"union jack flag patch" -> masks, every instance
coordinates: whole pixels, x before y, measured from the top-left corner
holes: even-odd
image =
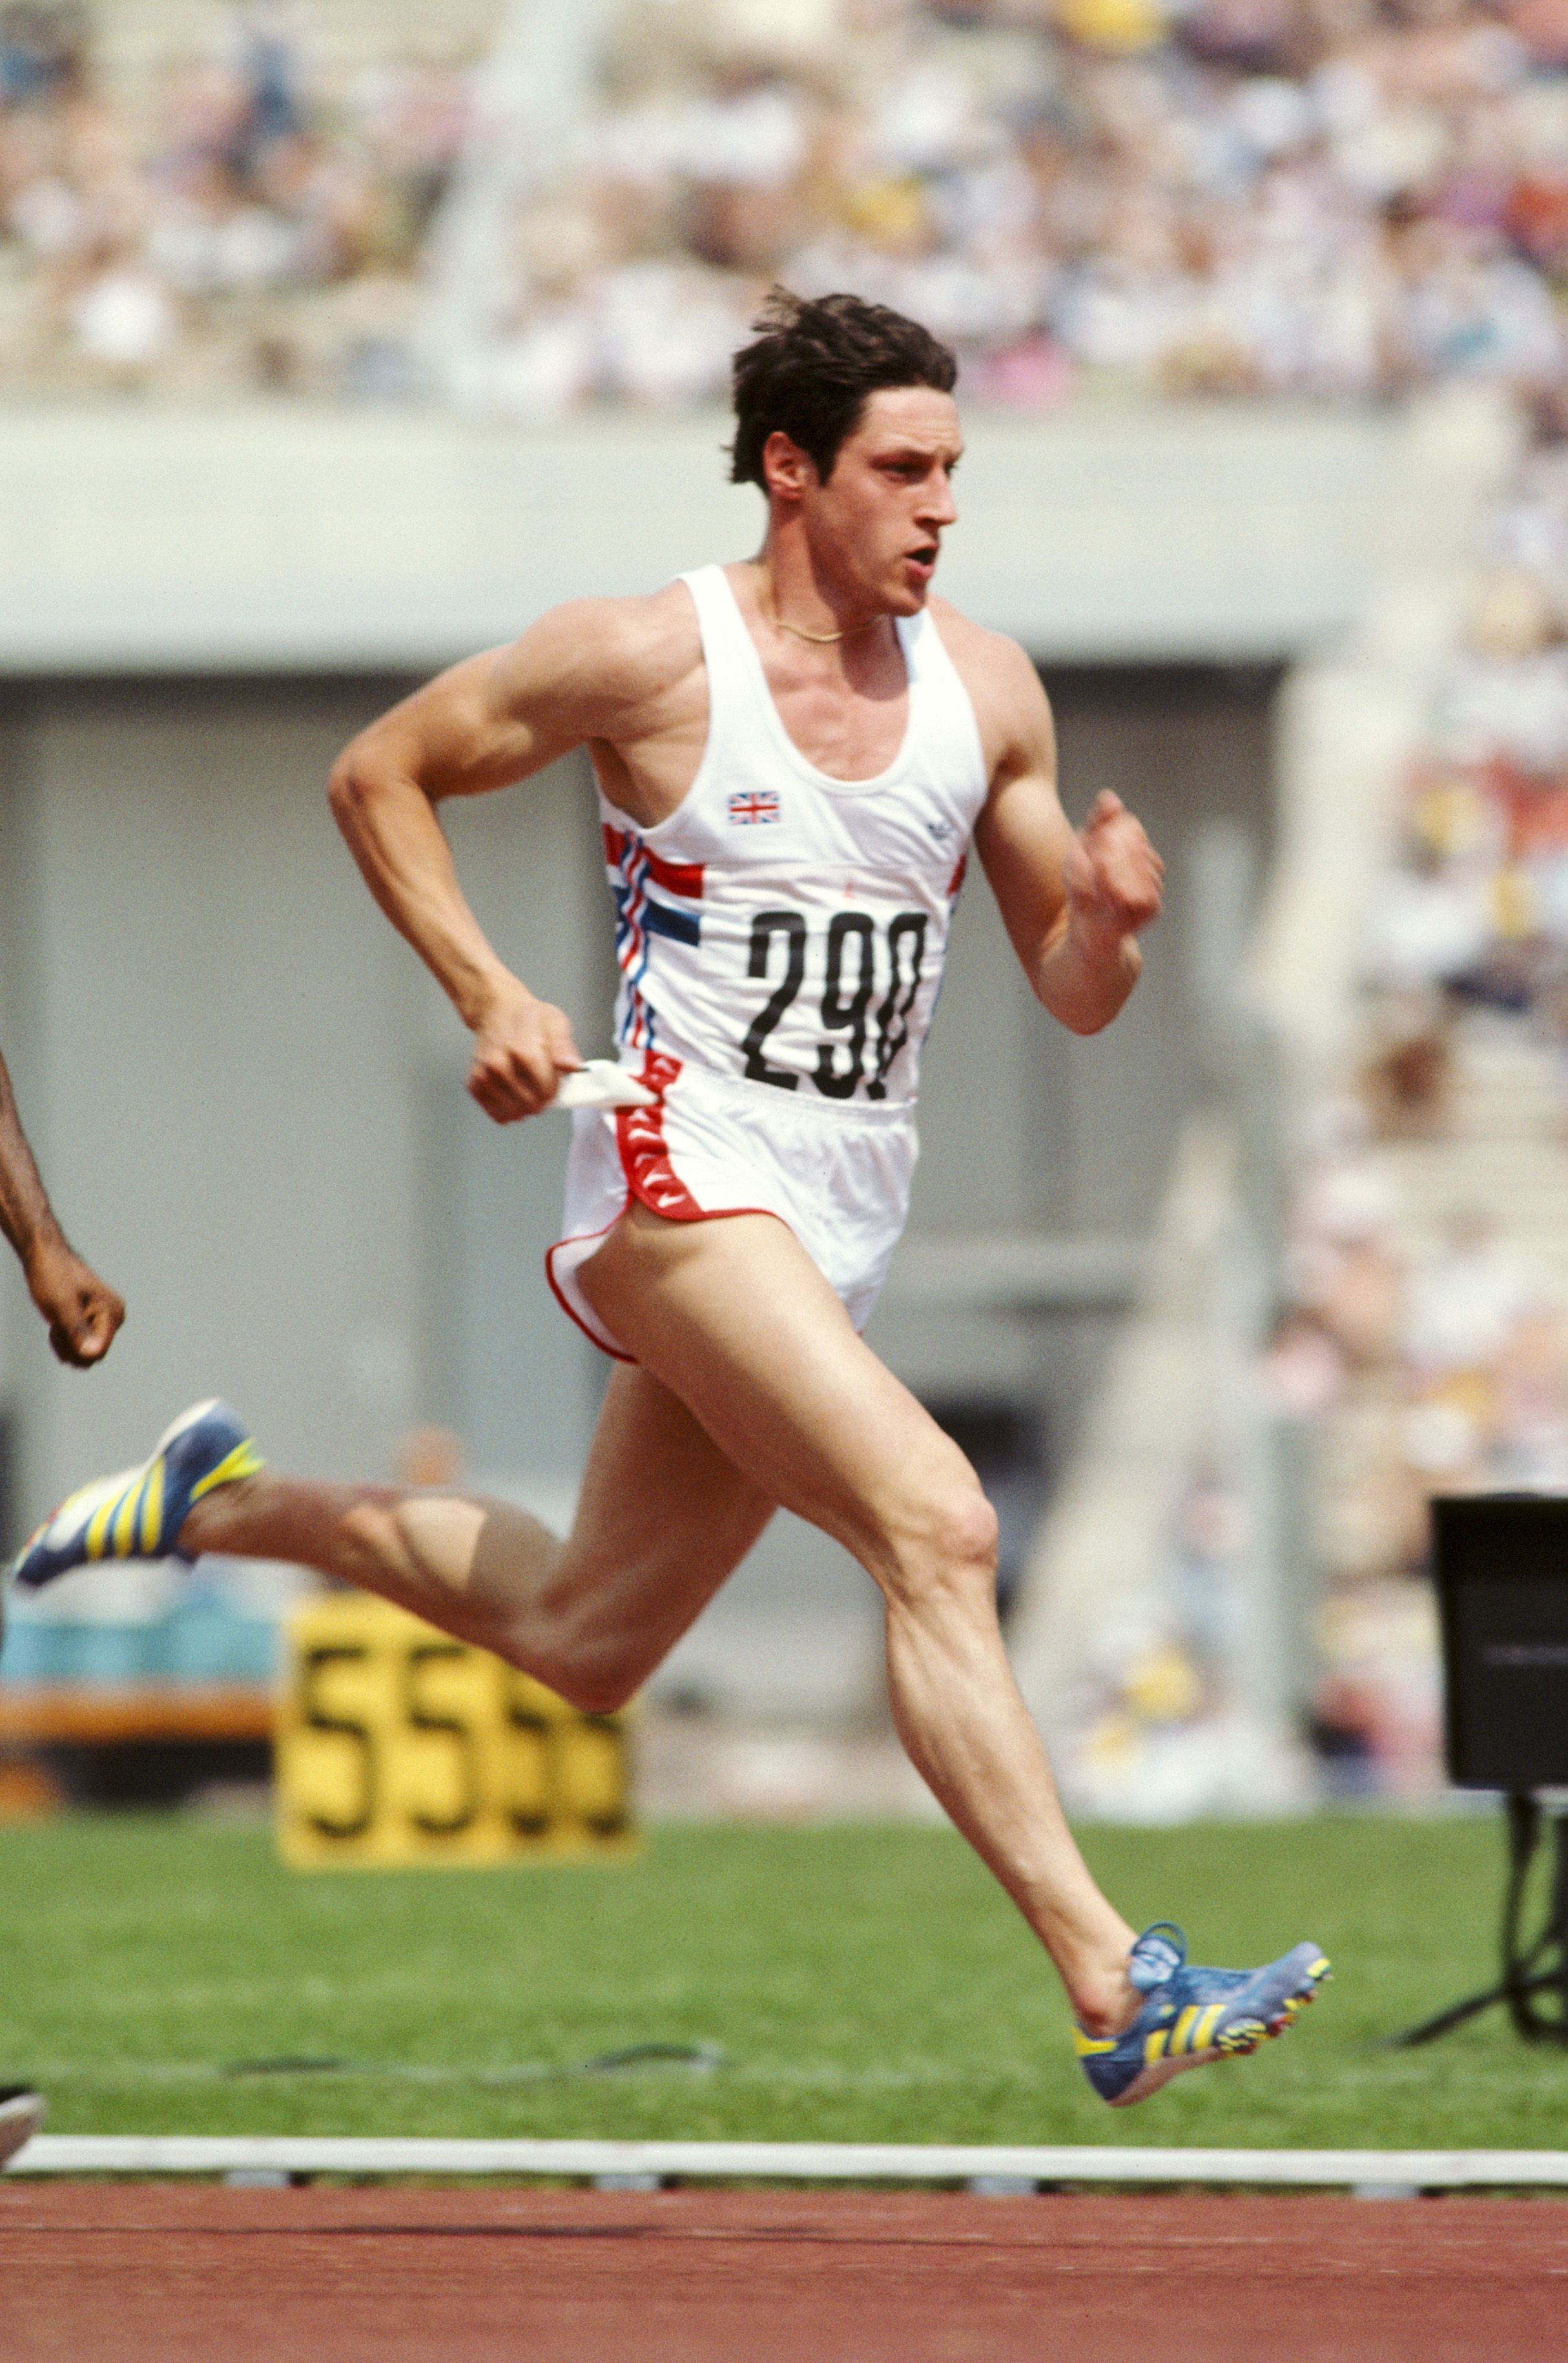
[[[755,791],[732,793],[728,798],[728,816],[731,825],[756,825],[778,822],[780,817],[780,801],[777,791],[765,789]]]

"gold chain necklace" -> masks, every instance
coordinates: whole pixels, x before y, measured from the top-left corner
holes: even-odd
[[[758,603],[766,619],[776,628],[783,630],[810,643],[821,645],[833,644],[868,629],[879,619],[874,616],[861,625],[825,634],[819,634],[793,625],[783,619],[771,601],[764,597],[760,577],[758,590]]]

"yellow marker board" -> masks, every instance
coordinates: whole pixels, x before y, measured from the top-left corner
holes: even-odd
[[[276,1731],[277,1836],[282,1859],[300,1868],[459,1865],[628,1852],[633,1843],[624,1718],[584,1714],[487,1652],[458,1642],[399,1610],[364,1595],[342,1594],[310,1601],[292,1617]]]

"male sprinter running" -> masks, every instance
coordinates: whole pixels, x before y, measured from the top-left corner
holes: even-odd
[[[20,1259],[32,1300],[48,1326],[52,1349],[61,1360],[84,1369],[103,1359],[125,1316],[122,1300],[70,1248],[54,1215],[21,1124],[5,1059],[0,1057],[0,1229]],[[0,2166],[29,2139],[42,2122],[45,2108],[40,2095],[28,2086],[0,2084]],[[3,1604],[0,1601],[0,1635],[4,1628]]]
[[[616,1360],[570,1537],[564,1545],[518,1509],[455,1494],[298,1483],[266,1472],[241,1424],[221,1404],[186,1414],[143,1470],[85,1488],[44,1527],[17,1569],[28,1584],[117,1550],[233,1553],[293,1560],[363,1585],[524,1668],[584,1708],[612,1709],[642,1685],[783,1504],[840,1539],[884,1592],[890,1702],[911,1760],[1038,1933],[1066,1985],[1090,2081],[1110,2102],[1133,2102],[1176,2072],[1282,2031],[1328,1966],[1309,1944],[1253,1973],[1195,1969],[1168,1923],[1135,1935],[1095,1887],[1064,1821],[1043,1748],[1010,1676],[994,1612],[995,1517],[964,1457],[859,1337],[902,1225],[913,1161],[915,1073],[971,834],[1034,993],[1075,1033],[1092,1034],[1115,1016],[1139,976],[1138,932],[1159,910],[1162,868],[1135,818],[1104,794],[1076,836],[1057,803],[1048,705],[1023,651],[928,598],[961,448],[952,355],[916,323],[845,294],[804,303],[778,291],[736,363],[733,475],[765,491],[767,531],[756,560],[701,569],[648,597],[580,602],[546,616],[515,646],[461,663],[376,723],[346,750],[332,779],[332,806],[375,899],[441,982],[474,1037],[469,1091],[497,1123],[530,1117],[565,1091],[576,1112],[564,1230],[548,1271],[562,1304]],[[621,966],[619,1105],[593,1104],[568,1021],[503,968],[461,895],[436,806],[520,781],[580,746],[597,771]]]

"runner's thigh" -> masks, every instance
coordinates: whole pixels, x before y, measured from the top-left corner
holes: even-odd
[[[768,1215],[738,1215],[699,1223],[669,1223],[635,1205],[581,1271],[581,1282],[596,1310],[643,1365],[687,1404],[722,1452],[767,1496],[833,1534],[877,1576],[888,1571],[889,1548],[978,1493],[973,1474],[959,1450],[856,1335],[837,1296],[786,1226]]]

